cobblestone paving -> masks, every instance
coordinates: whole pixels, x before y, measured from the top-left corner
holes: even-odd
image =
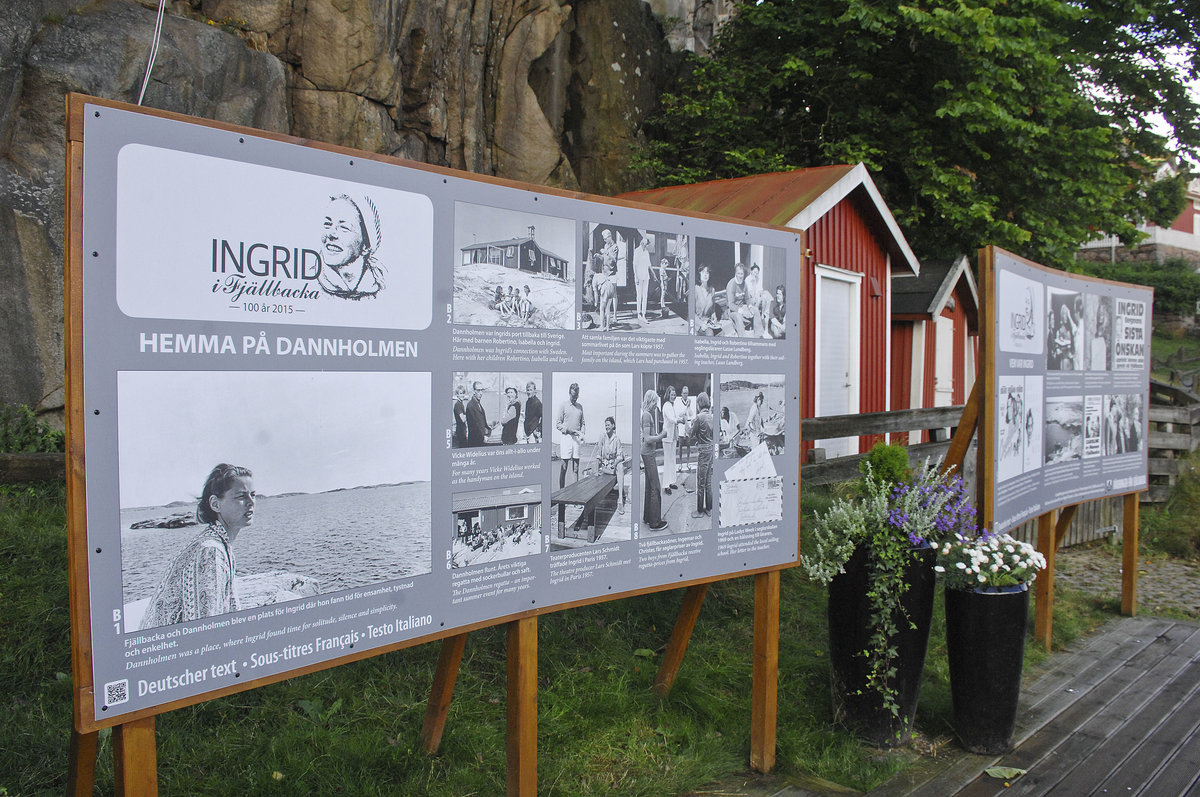
[[[1175,610],[1200,619],[1200,565],[1160,557],[1140,560],[1137,591],[1139,612],[1152,612],[1159,610]],[[1059,550],[1056,555],[1056,586],[1064,586],[1108,598],[1121,599],[1121,557],[1104,547],[1078,546]]]

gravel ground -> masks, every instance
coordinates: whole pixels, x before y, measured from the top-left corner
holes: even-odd
[[[1172,609],[1200,620],[1200,565],[1180,561],[1159,556],[1152,558],[1141,557],[1138,578],[1138,608],[1145,613]],[[1056,585],[1068,587],[1106,598],[1120,598],[1122,573],[1120,555],[1103,546],[1077,546],[1058,550],[1056,557]]]

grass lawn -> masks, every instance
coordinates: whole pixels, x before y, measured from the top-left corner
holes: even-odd
[[[431,757],[420,752],[417,742],[439,645],[422,645],[168,713],[157,718],[159,781],[162,794],[497,795],[505,791],[505,633],[501,626],[470,634],[440,753]],[[551,614],[539,619],[539,793],[547,795],[676,795],[742,776],[748,767],[753,578],[739,578],[712,586],[674,690],[666,701],[655,698],[650,688],[683,594],[676,590]],[[30,487],[0,485],[0,692],[7,702],[0,729],[0,795],[63,794],[72,721],[64,498],[62,486]],[[950,741],[951,712],[940,598],[937,606],[914,745],[884,754],[831,727],[824,591],[793,568],[783,573],[777,771],[787,778],[821,778],[859,791],[870,788]],[[1114,607],[1060,591],[1055,620],[1056,641],[1065,642],[1114,615]],[[113,792],[111,736],[102,733],[97,779],[98,793]],[[1030,646],[1026,664],[1033,666],[1046,654]]]

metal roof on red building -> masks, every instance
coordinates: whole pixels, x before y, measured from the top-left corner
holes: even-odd
[[[873,212],[876,230],[881,233],[893,258],[892,269],[919,273],[919,263],[863,164],[852,165],[842,164],[645,190],[622,194],[619,198],[680,209],[806,230],[841,201],[855,195]]]
[[[803,210],[832,188],[855,167],[849,165],[828,166],[652,189],[622,194],[624,198],[686,210],[761,222],[784,227]]]

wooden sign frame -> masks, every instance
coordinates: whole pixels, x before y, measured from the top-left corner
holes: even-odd
[[[74,715],[69,776],[71,793],[91,794],[99,729],[113,726],[117,794],[156,794],[155,716],[164,712],[377,655],[441,639],[442,650],[421,735],[422,747],[431,752],[438,748],[467,633],[502,623],[508,627],[508,794],[536,794],[536,747],[537,617],[543,613],[685,587],[684,602],[653,689],[660,695],[668,694],[681,663],[709,584],[746,575],[755,577],[755,602],[750,763],[758,771],[767,772],[774,766],[778,666],[780,573],[799,562],[800,531],[797,518],[796,561],[648,587],[520,612],[342,656],[281,673],[251,679],[199,695],[174,700],[107,720],[95,716],[89,588],[83,384],[83,276],[87,254],[83,248],[83,133],[85,105],[131,111],[172,120],[199,123],[217,129],[440,174],[459,175],[454,171],[292,137],[71,93],[67,97],[65,265],[64,283],[67,414],[67,480],[69,543],[69,583]],[[539,193],[584,200],[584,194],[536,187]],[[496,178],[472,176],[485,183],[522,188],[529,187]],[[616,206],[666,212],[661,208],[605,199]],[[730,223],[729,219],[686,213],[690,217]],[[799,502],[799,457],[797,453],[795,492]],[[777,229],[754,222],[737,222],[744,226]]]

